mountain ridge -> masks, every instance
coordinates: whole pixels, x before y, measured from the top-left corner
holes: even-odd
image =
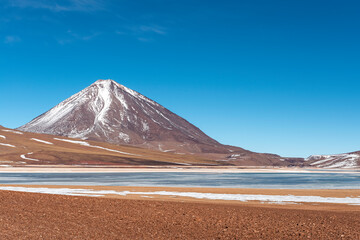
[[[312,155],[305,159],[305,162],[307,166],[324,168],[355,168],[360,166],[360,151],[356,151],[354,152],[338,154],[318,155]]]

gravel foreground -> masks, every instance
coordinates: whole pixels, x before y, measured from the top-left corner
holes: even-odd
[[[260,207],[216,203],[184,202],[157,200],[137,200],[68,196],[0,191],[0,239],[360,239],[360,215],[358,211],[336,211],[312,210],[290,209],[279,207]]]

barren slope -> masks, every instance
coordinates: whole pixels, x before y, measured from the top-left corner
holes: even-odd
[[[61,164],[70,165],[185,165],[191,164],[198,165],[212,165],[217,163],[214,161],[205,159],[200,157],[187,154],[181,154],[168,153],[129,146],[121,146],[98,142],[79,140],[81,139],[72,139],[64,137],[58,137],[51,135],[24,132],[0,127],[0,165],[5,166],[42,165],[57,165]]]

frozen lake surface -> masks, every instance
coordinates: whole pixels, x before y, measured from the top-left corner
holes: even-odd
[[[360,172],[346,173],[337,172],[331,173],[172,173],[164,172],[144,173],[135,173],[0,173],[0,184],[17,184],[48,185],[91,185],[114,186],[151,186],[196,187],[218,187],[241,188],[265,188],[288,189],[360,189]]]

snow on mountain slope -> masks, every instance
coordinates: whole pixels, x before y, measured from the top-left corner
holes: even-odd
[[[305,160],[310,166],[324,168],[354,168],[359,167],[360,163],[360,152],[356,152],[352,153],[341,154],[329,155],[313,155],[305,159]]]
[[[15,148],[16,146],[10,144],[0,143],[0,146],[12,147]]]
[[[159,148],[166,143],[180,143],[189,148],[194,152],[201,152],[203,148],[208,148],[225,153],[229,152],[225,147],[182,118],[171,112],[157,103],[138,93],[112,80],[98,80],[90,86],[62,102],[47,112],[41,115],[25,125],[17,129],[19,130],[38,133],[43,133],[84,139],[95,140],[118,144],[131,144],[149,146],[153,148]]]

